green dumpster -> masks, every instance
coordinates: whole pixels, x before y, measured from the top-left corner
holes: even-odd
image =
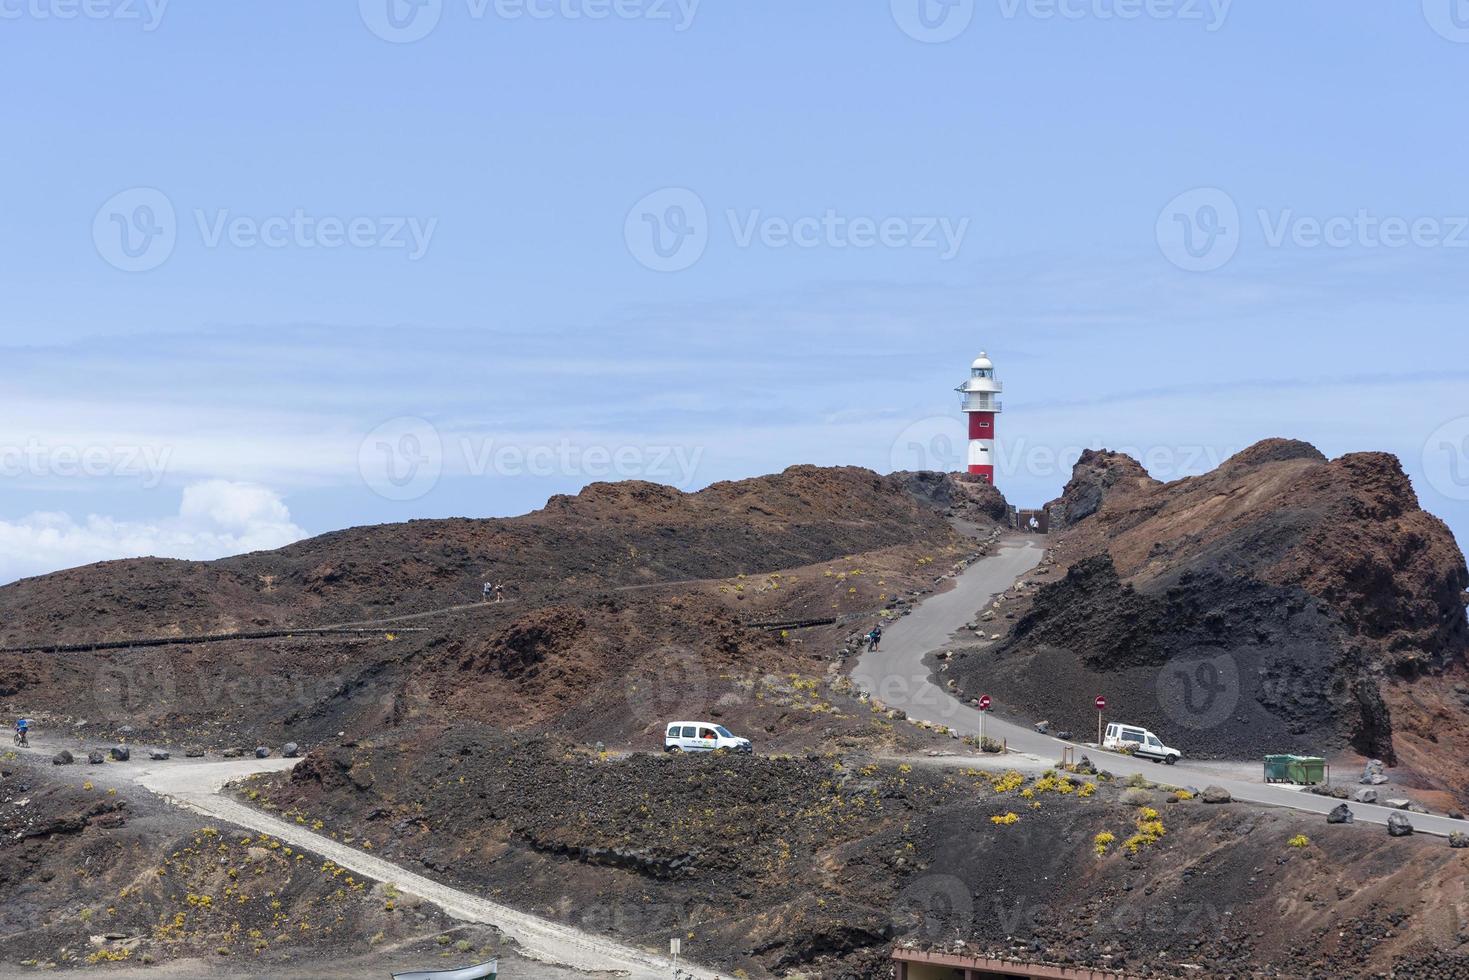
[[[1264,775],[1267,783],[1288,781],[1289,777],[1289,764],[1295,757],[1288,755],[1265,755],[1264,760]]]
[[[1288,766],[1289,778],[1291,782],[1307,785],[1315,785],[1325,781],[1325,758],[1315,757],[1293,757]]]

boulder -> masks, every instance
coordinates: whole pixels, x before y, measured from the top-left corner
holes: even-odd
[[[111,758],[115,761],[128,761],[130,758],[130,748],[124,745],[112,747],[109,751]]]
[[[104,764],[105,760],[105,755],[103,751],[95,749],[88,752],[87,759],[89,764],[94,765]]]
[[[1366,763],[1360,780],[1362,784],[1377,785],[1385,781],[1385,763],[1380,760],[1373,759]],[[1380,781],[1373,777],[1383,777]]]
[[[1371,788],[1362,788],[1355,791],[1351,797],[1352,801],[1362,804],[1377,804],[1379,797],[1378,790]]]
[[[155,748],[149,750],[149,758],[153,760],[162,761],[170,759],[170,751],[163,749]]]
[[[267,758],[271,755],[271,751],[268,747],[260,746],[255,749],[255,757],[261,759]]]
[[[204,757],[206,753],[204,747],[196,745],[185,747],[184,753],[185,757],[192,758]]]
[[[1349,824],[1354,822],[1354,815],[1346,803],[1341,803],[1327,814],[1327,824]]]
[[[227,758],[239,758],[243,756],[244,750],[238,747],[231,747],[224,749],[221,753],[222,757]]]
[[[1087,755],[1083,754],[1076,766],[1076,773],[1086,775],[1097,775],[1097,769]]]
[[[1374,774],[1362,781],[1371,785],[1383,785],[1389,782],[1388,778],[1384,775],[1379,773],[1380,774]]]
[[[1211,785],[1204,788],[1201,798],[1204,803],[1213,804],[1224,804],[1232,802],[1232,795],[1225,789],[1216,785]]]
[[[1400,814],[1395,813],[1389,816],[1387,826],[1389,835],[1393,837],[1402,837],[1412,835],[1414,831],[1411,822],[1405,817]]]
[[[1403,799],[1393,798],[1395,799],[1388,799],[1383,803],[1387,807],[1398,810],[1407,810],[1411,805],[1411,800]]]
[[[288,758],[294,758],[299,756],[299,747],[297,743],[293,742],[288,742],[281,748],[281,756]],[[603,751],[602,745],[599,741],[598,746],[598,752]]]
[[[69,765],[74,763],[74,757],[70,751],[63,749],[54,755],[52,761],[54,765]]]
[[[1458,831],[1454,831],[1449,834],[1449,846],[1456,849],[1463,848],[1469,848],[1469,834]]]

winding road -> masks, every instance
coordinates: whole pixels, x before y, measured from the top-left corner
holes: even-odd
[[[945,725],[963,735],[978,735],[982,713],[957,699],[933,679],[923,657],[946,646],[994,598],[1039,564],[1045,551],[1038,538],[1017,536],[1003,540],[995,553],[976,562],[956,576],[952,590],[930,597],[885,630],[880,651],[863,653],[852,675],[854,685],[888,706],[905,711],[910,718]],[[1184,762],[1168,767],[1086,746],[1097,766],[1125,776],[1135,773],[1173,785],[1221,786],[1236,800],[1325,815],[1343,801],[1316,795],[1295,787],[1226,777],[1206,764]],[[1065,748],[1078,746],[987,714],[983,719],[984,736],[1007,741],[1009,749],[1050,764],[1061,758]],[[1469,832],[1469,822],[1439,816],[1407,813],[1416,832],[1446,836],[1453,831]],[[1396,809],[1349,802],[1356,821],[1384,825]],[[960,642],[973,643],[972,633]]]

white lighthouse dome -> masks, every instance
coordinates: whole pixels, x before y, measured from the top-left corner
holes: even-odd
[[[992,370],[994,366],[993,363],[985,352],[981,352],[978,358],[972,364],[972,370]]]

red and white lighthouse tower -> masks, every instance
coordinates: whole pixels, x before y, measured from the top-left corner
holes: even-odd
[[[969,443],[967,472],[979,476],[987,483],[994,484],[996,417],[1003,411],[998,396],[1003,390],[1003,384],[996,380],[994,366],[986,353],[982,352],[972,364],[970,377],[956,389],[962,396],[961,409],[968,417]]]

